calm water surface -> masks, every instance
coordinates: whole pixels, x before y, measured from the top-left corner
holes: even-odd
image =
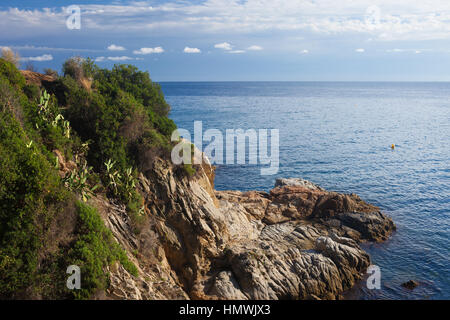
[[[260,176],[260,167],[248,165],[218,166],[215,187],[220,190],[232,189],[241,190],[271,190],[277,177],[299,177],[310,180],[330,190],[357,193],[365,200],[378,206],[395,220],[398,229],[391,239],[382,244],[364,245],[374,263],[382,269],[382,286],[381,290],[367,290],[362,282],[352,290],[350,297],[361,299],[450,299],[449,263],[450,233],[450,83],[345,83],[269,82],[221,82],[189,83],[161,83],[167,101],[172,105],[171,117],[179,127],[193,131],[193,120],[203,120],[203,129],[216,128],[225,133],[225,129],[276,128],[280,130],[280,170],[275,176]],[[421,284],[413,291],[402,288],[400,284],[410,279],[417,280]],[[391,143],[396,145],[395,151],[390,149]]]

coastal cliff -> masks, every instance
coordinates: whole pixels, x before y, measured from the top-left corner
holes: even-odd
[[[0,299],[336,299],[359,280],[370,264],[370,258],[359,246],[362,241],[385,241],[395,229],[394,223],[376,207],[365,202],[356,195],[331,192],[303,179],[278,179],[270,192],[214,191],[214,168],[202,153],[201,165],[175,165],[170,161],[171,135],[176,126],[168,117],[170,107],[165,101],[159,85],[152,82],[148,73],[131,66],[119,65],[110,70],[97,68],[90,60],[71,58],[64,65],[64,76],[41,74],[29,71],[19,71],[10,61],[0,60]],[[81,287],[75,290],[67,286],[67,266],[77,265],[81,271]]]
[[[206,161],[192,178],[177,178],[170,163],[158,158],[151,169],[139,176],[139,187],[144,196],[147,209],[154,219],[153,230],[158,239],[154,249],[161,264],[153,271],[145,271],[136,279],[120,270],[112,273],[113,282],[109,292],[110,297],[133,299],[137,298],[246,299],[336,299],[359,279],[370,264],[370,258],[358,245],[363,241],[384,241],[395,229],[392,220],[380,212],[378,208],[363,201],[355,194],[341,194],[327,191],[312,183],[301,179],[278,179],[275,188],[268,193],[264,192],[214,191],[212,183],[214,169]],[[139,239],[132,238],[125,220],[121,222],[119,210],[113,210],[103,216],[120,243],[130,249],[138,247]],[[144,270],[149,267],[139,257],[134,261]],[[117,219],[123,226],[117,227]]]

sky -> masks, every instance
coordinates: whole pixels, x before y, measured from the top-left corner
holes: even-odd
[[[149,72],[154,81],[450,81],[450,0],[412,1],[408,0],[224,0],[87,1],[1,0],[0,5],[0,47],[9,47],[21,54],[23,66],[31,62],[39,71],[48,67],[60,70],[63,62],[71,56],[91,57],[101,67],[109,68],[118,63],[129,63]],[[75,10],[67,11],[72,4],[80,8],[80,29],[76,28]]]

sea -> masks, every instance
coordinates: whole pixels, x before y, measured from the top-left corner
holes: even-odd
[[[261,164],[218,164],[216,174],[215,187],[219,190],[271,190],[277,178],[301,178],[309,180],[329,190],[360,195],[366,201],[380,207],[382,211],[392,217],[398,229],[388,241],[378,244],[362,244],[363,248],[371,255],[372,264],[380,267],[381,289],[368,289],[365,277],[344,296],[349,299],[450,299],[450,104],[450,83],[386,82],[162,82],[161,86],[166,99],[171,106],[170,116],[178,126],[194,134],[194,121],[201,121],[203,130],[216,129],[225,134],[227,129],[279,129],[279,171],[272,175],[261,175]],[[413,291],[400,285],[409,280],[415,280],[420,284]]]

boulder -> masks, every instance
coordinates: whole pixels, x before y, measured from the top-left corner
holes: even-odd
[[[402,284],[403,287],[408,289],[411,290],[415,289],[419,284],[419,283],[413,280],[410,280]]]

